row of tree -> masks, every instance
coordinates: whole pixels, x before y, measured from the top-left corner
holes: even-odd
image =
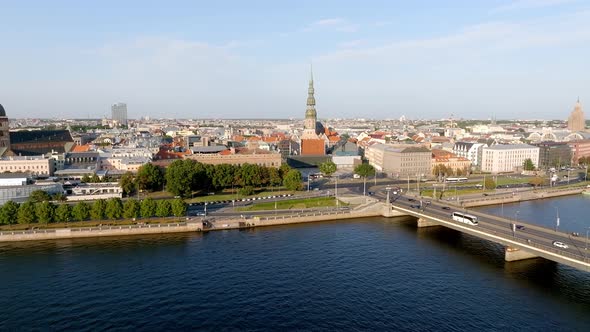
[[[141,165],[136,175],[129,172],[122,176],[120,183],[125,194],[130,195],[139,190],[153,191],[163,189],[164,183],[167,191],[181,197],[190,197],[193,192],[203,190],[216,190],[230,188],[273,186],[274,187],[283,185],[290,190],[300,190],[302,178],[300,172],[284,164],[279,168],[261,166],[254,164],[233,165],[229,164],[210,165],[201,163],[188,159],[174,161],[164,170],[152,164]]]
[[[54,204],[48,201],[36,202],[30,201],[20,204],[13,201],[9,201],[0,208],[0,224],[12,224],[17,223],[21,224],[62,222],[92,220],[117,220],[123,218],[131,219],[135,218],[166,217],[171,216],[182,217],[186,215],[187,206],[185,202],[180,199],[168,200],[160,200],[156,201],[150,198],[140,201],[133,199],[129,199],[124,202],[119,198],[111,198],[107,200],[98,199],[91,204],[82,201],[74,205],[64,204]]]
[[[469,175],[469,171],[468,167],[458,168],[446,167],[448,166],[441,164],[439,164],[434,166],[432,172],[435,177],[440,178],[438,177],[457,176],[465,176]]]

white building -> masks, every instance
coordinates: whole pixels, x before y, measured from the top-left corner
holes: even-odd
[[[468,159],[474,167],[479,168],[481,161],[482,148],[486,145],[481,143],[461,142],[456,142],[453,147],[452,152],[458,157],[462,157]]]
[[[539,162],[539,148],[537,147],[525,144],[511,144],[509,145],[495,145],[488,147],[484,147],[482,153],[482,161],[481,170],[485,172],[497,173],[512,172],[521,170],[526,159],[531,159],[536,168]]]
[[[44,175],[49,176],[54,174],[54,159],[50,158],[46,158],[43,156],[12,156],[8,157],[0,158],[0,173],[8,172],[13,173],[21,172],[36,175]]]

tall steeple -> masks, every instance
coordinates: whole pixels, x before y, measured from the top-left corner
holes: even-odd
[[[316,100],[315,102],[313,79],[313,70],[311,66],[310,71],[310,78],[308,90],[307,106],[305,115],[304,128],[307,134],[315,134],[316,125],[317,119],[317,113],[315,108]]]

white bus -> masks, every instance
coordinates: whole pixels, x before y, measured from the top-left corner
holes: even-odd
[[[466,182],[468,181],[468,178],[463,177],[459,178],[454,177],[450,177],[445,179],[445,182],[449,183]]]
[[[471,215],[459,212],[453,212],[452,215],[452,219],[456,221],[472,225],[478,225],[478,221],[476,216]]]

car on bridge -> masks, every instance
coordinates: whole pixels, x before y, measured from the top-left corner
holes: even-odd
[[[525,230],[525,226],[523,225],[517,225],[514,227],[518,230]]]
[[[558,241],[554,241],[552,242],[553,246],[564,249],[568,249],[569,247],[568,245],[562,242]]]
[[[450,207],[446,206],[442,206],[444,207],[441,207],[441,209],[446,210],[450,210]]]

